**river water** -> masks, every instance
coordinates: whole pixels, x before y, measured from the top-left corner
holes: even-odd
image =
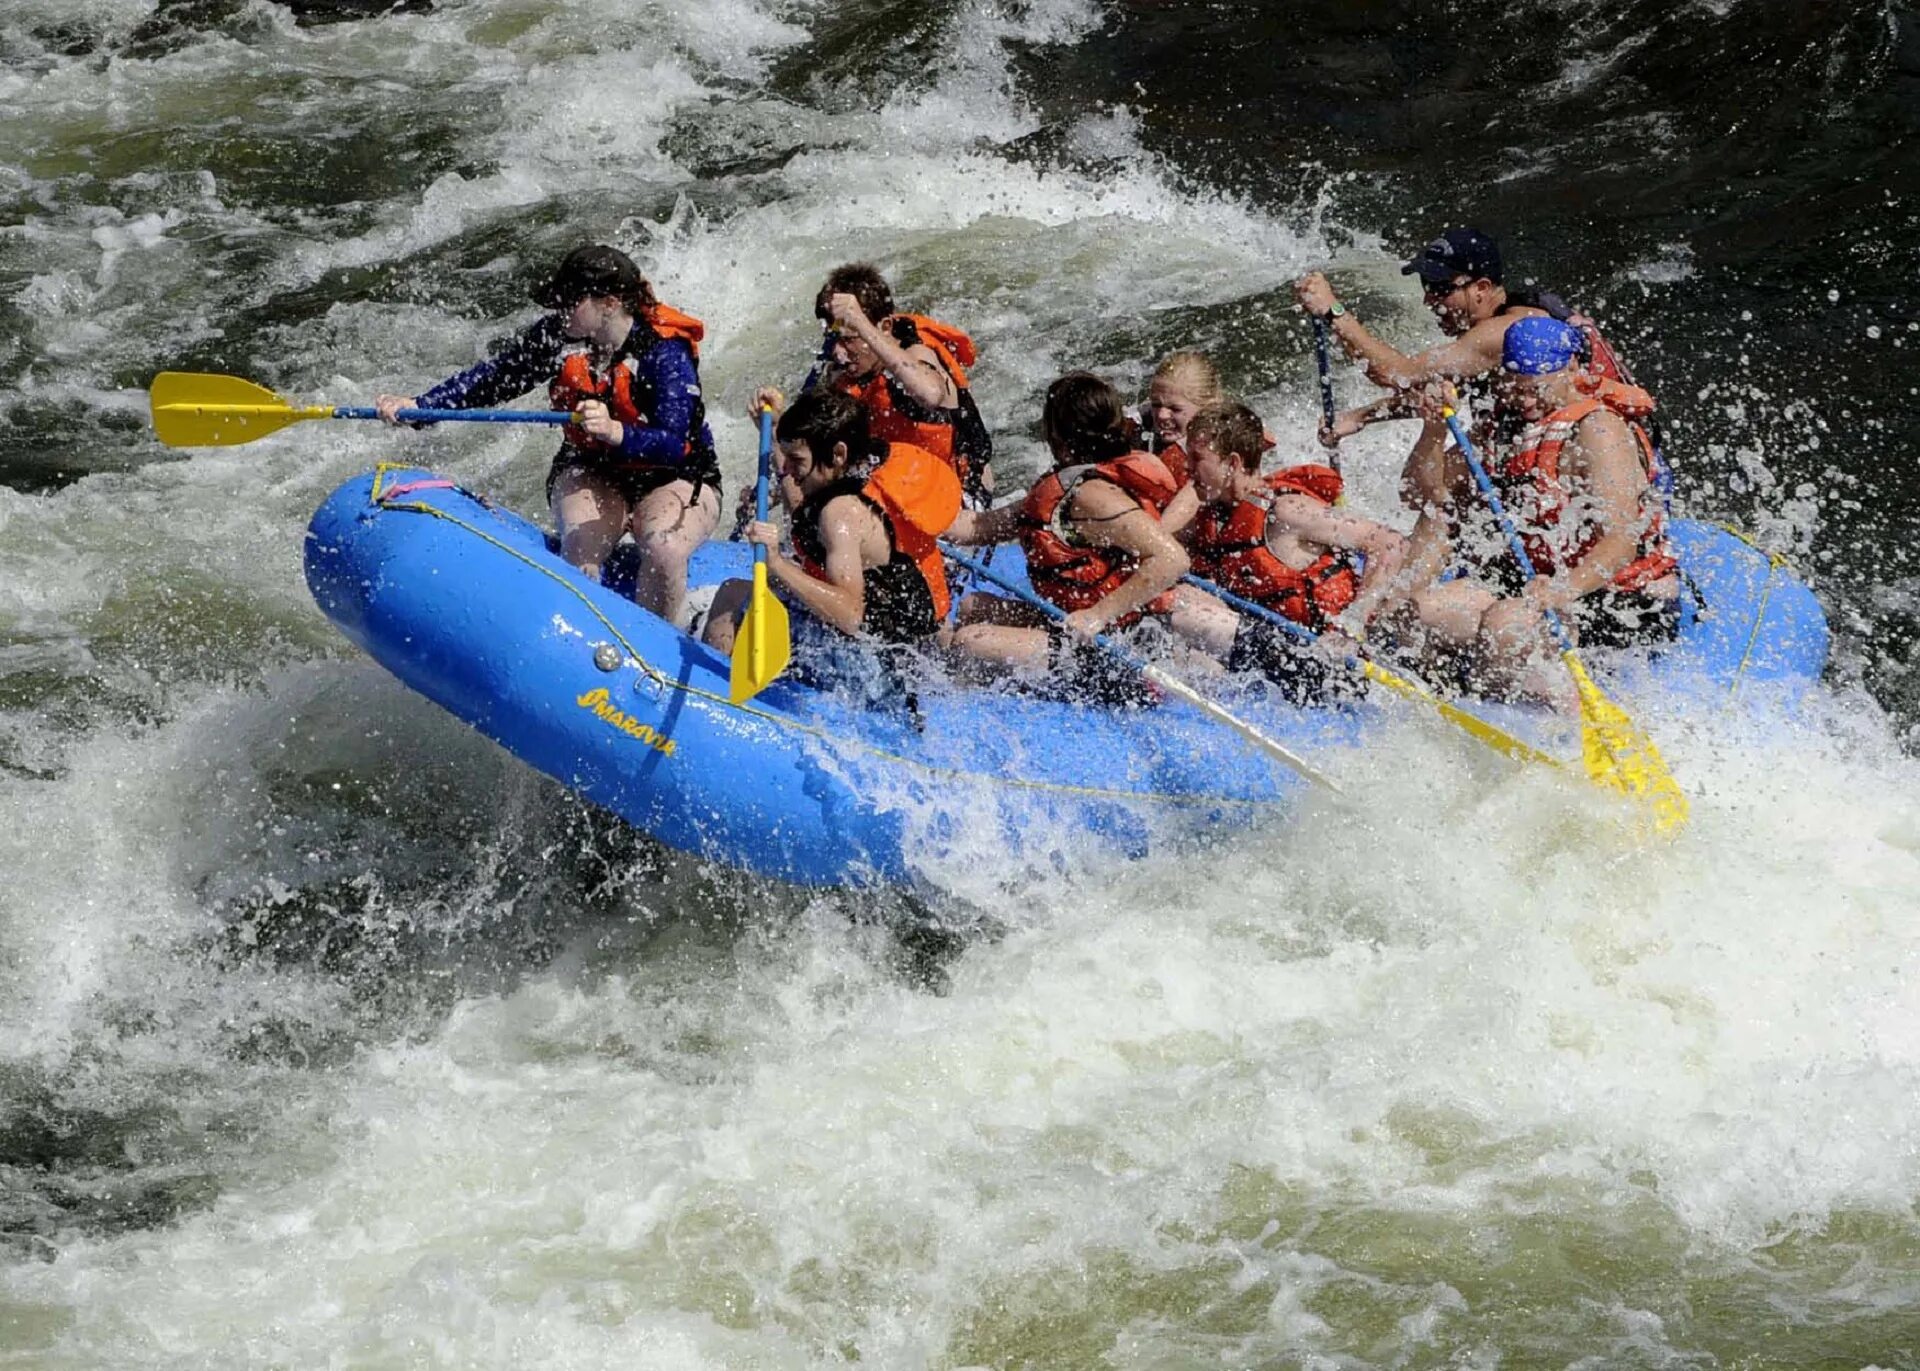
[[[0,1367],[1920,1367],[1920,778],[1906,750],[1920,716],[1913,674],[1913,161],[1905,148],[1918,41],[1904,6],[1724,0],[1237,5],[696,0],[459,0],[401,10],[235,0],[9,0],[0,23]],[[304,520],[334,484],[398,455],[537,512],[550,433],[309,423],[248,447],[169,453],[147,433],[143,385],[160,368],[231,372],[335,404],[438,380],[525,317],[528,279],[577,240],[620,241],[711,334],[703,365],[729,479],[747,470],[751,386],[797,373],[815,339],[810,295],[827,266],[869,256],[910,302],[968,326],[985,347],[977,389],[1016,479],[1037,469],[1036,397],[1059,369],[1090,364],[1131,385],[1173,346],[1205,346],[1296,451],[1318,403],[1288,280],[1325,262],[1357,312],[1409,345],[1432,335],[1394,262],[1444,223],[1472,217],[1505,235],[1516,262],[1594,303],[1672,410],[1688,509],[1741,522],[1813,575],[1840,635],[1828,691],[1761,729],[1733,717],[1645,717],[1693,795],[1695,822],[1673,846],[1637,848],[1593,794],[1483,758],[1410,719],[1340,772],[1357,801],[1182,857],[1104,869],[1064,835],[1058,875],[1003,877],[983,851],[936,864],[933,884],[992,925],[929,981],[890,929],[901,901],[772,889],[671,856],[571,800],[359,658],[308,601],[299,571]],[[1359,505],[1390,510],[1404,435],[1377,428],[1349,451]]]

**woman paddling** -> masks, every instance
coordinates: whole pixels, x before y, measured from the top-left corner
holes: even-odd
[[[720,478],[697,371],[697,349],[705,328],[699,321],[660,303],[640,269],[627,255],[607,245],[589,245],[573,250],[532,297],[550,311],[483,361],[416,397],[379,395],[375,408],[390,423],[401,408],[488,409],[544,383],[553,407],[574,413],[547,479],[547,492],[566,560],[597,580],[604,561],[624,533],[631,532],[640,554],[634,599],[672,623],[685,614],[687,560],[718,522]]]

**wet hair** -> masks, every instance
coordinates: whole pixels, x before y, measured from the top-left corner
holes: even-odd
[[[1197,351],[1184,350],[1172,353],[1163,359],[1152,374],[1151,381],[1168,381],[1181,387],[1202,407],[1222,402],[1224,397],[1217,369],[1207,355]]]
[[[1263,424],[1259,416],[1245,404],[1235,401],[1221,401],[1202,408],[1189,423],[1187,434],[1189,452],[1199,439],[1204,438],[1218,456],[1238,463],[1248,473],[1257,472],[1267,443]]]
[[[831,271],[816,297],[815,314],[820,320],[832,322],[828,303],[835,294],[849,294],[854,296],[868,320],[877,325],[895,312],[891,288],[876,267],[867,263],[849,263],[835,268]]]
[[[650,321],[658,303],[652,285],[629,255],[607,244],[587,244],[572,250],[560,263],[551,277],[534,289],[533,298],[546,309],[568,310],[584,298],[615,298],[636,317]]]
[[[868,456],[873,446],[869,429],[869,413],[865,404],[851,396],[824,387],[803,392],[777,421],[776,434],[782,443],[806,442],[816,465],[831,465],[833,448],[843,442],[846,446],[849,464]]]
[[[1073,371],[1059,377],[1048,388],[1043,411],[1043,432],[1050,447],[1080,462],[1101,462],[1125,455],[1137,447],[1136,435],[1126,413],[1123,398],[1111,384],[1089,372]]]

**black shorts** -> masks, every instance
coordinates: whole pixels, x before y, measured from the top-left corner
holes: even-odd
[[[1591,648],[1625,648],[1672,642],[1678,637],[1680,622],[1680,605],[1678,597],[1663,599],[1638,591],[1624,591],[1604,588],[1583,597],[1573,605],[1571,618],[1581,646]]]
[[[555,458],[547,476],[545,490],[548,503],[552,505],[555,486],[561,475],[569,471],[577,471],[613,486],[630,508],[638,505],[647,495],[677,481],[694,483],[696,502],[701,488],[711,487],[718,495],[722,488],[717,464],[688,468],[640,466],[617,466],[610,464],[584,463],[564,453]]]
[[[883,642],[909,644],[935,635],[940,626],[931,592],[919,567],[904,559],[897,559],[881,566],[867,568],[862,579],[865,608],[862,631]]]
[[[1042,697],[1112,708],[1135,709],[1157,706],[1161,701],[1160,693],[1147,682],[1138,669],[1118,658],[1113,652],[1068,633],[1058,620],[1049,619],[1045,625],[1048,642],[1049,675],[1036,692]]]

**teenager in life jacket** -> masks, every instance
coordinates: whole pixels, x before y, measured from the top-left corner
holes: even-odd
[[[930,451],[954,467],[972,503],[986,504],[992,497],[992,442],[973,398],[966,369],[976,361],[976,348],[966,333],[932,318],[897,311],[890,286],[876,268],[863,262],[835,267],[816,296],[815,313],[825,330],[821,360],[802,386],[803,393],[820,384],[862,400],[867,407],[875,439],[905,443]],[[780,407],[781,396],[770,388],[761,388],[751,407],[756,421],[762,406]]]
[[[1244,404],[1230,402],[1203,409],[1188,425],[1187,436],[1199,513],[1182,533],[1196,574],[1320,634],[1335,633],[1350,609],[1355,622],[1363,622],[1405,559],[1406,539],[1389,527],[1335,508],[1342,491],[1342,477],[1330,466],[1305,462],[1262,476],[1258,467],[1268,442],[1259,416]],[[1344,657],[1356,649],[1344,637],[1335,645]],[[1364,576],[1355,571],[1356,556],[1364,562]]]
[[[1678,634],[1680,579],[1654,477],[1653,448],[1643,425],[1653,406],[1645,392],[1612,380],[1596,384],[1581,368],[1584,340],[1578,327],[1546,317],[1519,320],[1504,335],[1500,400],[1526,423],[1518,437],[1498,442],[1487,456],[1488,470],[1538,574],[1524,581],[1457,448],[1448,450],[1449,508],[1424,514],[1425,537],[1445,545],[1466,542],[1465,530],[1475,529],[1473,544],[1459,549],[1477,568],[1477,577],[1415,586],[1420,648],[1461,667],[1467,684],[1492,695],[1548,701],[1569,712],[1579,707],[1568,674],[1561,668],[1541,612],[1554,609],[1583,647],[1624,647],[1670,641]]]
[[[1197,351],[1177,351],[1162,359],[1151,376],[1144,411],[1148,431],[1149,449],[1159,456],[1182,486],[1189,480],[1189,463],[1186,444],[1188,423],[1202,410],[1225,400],[1217,370],[1209,357]]]
[[[782,503],[790,514],[793,556],[783,554],[779,530],[771,523],[750,521],[743,532],[748,541],[767,547],[768,574],[784,601],[803,611],[794,620],[795,661],[805,675],[805,658],[829,650],[835,637],[862,637],[884,644],[914,644],[933,639],[950,609],[950,593],[937,541],[961,510],[962,488],[952,468],[922,448],[872,438],[867,408],[851,397],[819,388],[801,395],[777,422],[775,460]],[[751,581],[726,581],[716,593],[704,634],[707,644],[729,653],[751,593]],[[811,621],[834,631],[824,637],[806,625]]]
[[[594,579],[623,533],[631,533],[639,554],[635,598],[639,604],[673,623],[685,614],[687,558],[712,532],[718,519],[720,474],[696,368],[703,324],[659,302],[638,266],[624,253],[603,244],[572,251],[533,297],[551,312],[506,342],[482,362],[415,397],[380,395],[375,406],[389,423],[400,408],[489,409],[544,384],[553,408],[572,412],[545,487],[566,559]]]
[[[1068,613],[1065,626],[1023,603],[987,594],[967,596],[951,643],[963,661],[1037,678],[1050,674],[1065,692],[1120,703],[1140,702],[1145,698],[1133,673],[1080,641],[1092,635],[1131,628],[1148,614],[1160,617],[1179,635],[1193,641],[1231,641],[1236,617],[1214,598],[1178,583],[1190,566],[1186,552],[1161,524],[1161,516],[1180,489],[1161,459],[1141,449],[1118,391],[1091,373],[1073,372],[1056,379],[1047,392],[1042,426],[1056,466],[1033,485],[1019,504],[962,513],[947,534],[954,542],[977,545],[1019,540],[1026,552],[1030,582],[1038,595]]]

